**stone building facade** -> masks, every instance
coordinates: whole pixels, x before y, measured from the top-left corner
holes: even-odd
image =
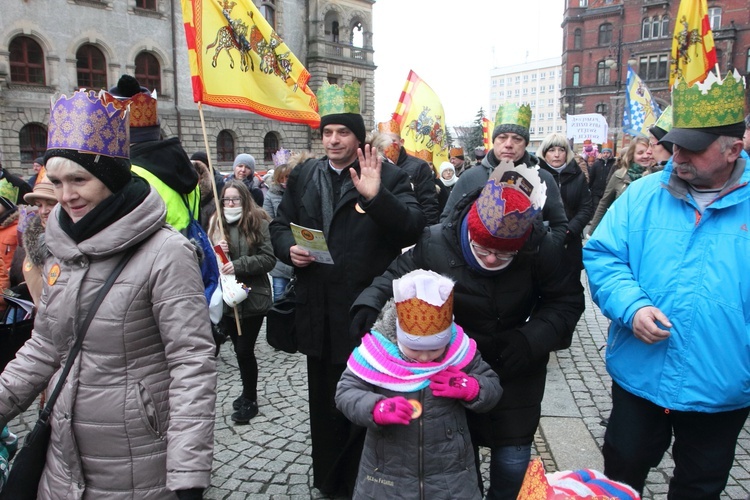
[[[3,9],[3,21],[0,27],[0,157],[3,167],[25,176],[31,173],[32,160],[44,152],[50,101],[57,93],[69,93],[80,87],[99,89],[113,87],[122,74],[134,74],[145,87],[157,89],[159,113],[163,137],[179,136],[188,154],[206,149],[198,106],[193,100],[180,2],[176,0],[28,0],[14,3],[14,9]],[[373,124],[374,94],[374,71],[372,37],[372,0],[252,0],[311,74],[310,86],[315,92],[324,81],[346,84],[356,80],[361,84],[361,106],[366,123]],[[249,112],[203,106],[205,128],[212,160],[221,170],[228,170],[236,153],[251,153],[261,169],[272,166],[270,154],[282,147],[295,151],[310,150],[321,153],[319,133],[307,126],[274,121]]]
[[[670,103],[670,91],[668,82],[671,47],[680,0],[566,0],[563,23],[563,36],[561,112],[569,114],[600,113],[607,117],[611,139],[619,143],[622,139],[621,124],[628,65],[632,67],[644,82],[662,108]],[[718,66],[722,76],[736,68],[746,79],[750,73],[750,24],[747,0],[708,0],[708,13],[717,51]]]

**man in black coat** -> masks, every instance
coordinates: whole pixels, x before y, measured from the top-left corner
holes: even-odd
[[[353,306],[353,332],[368,331],[374,316],[392,296],[392,281],[415,269],[432,270],[455,280],[454,319],[476,343],[481,355],[499,375],[504,393],[498,405],[487,414],[468,413],[473,445],[491,448],[490,485],[486,499],[516,498],[530,457],[531,443],[540,418],[546,377],[546,367],[550,352],[569,347],[576,324],[584,309],[584,298],[578,270],[561,256],[559,247],[537,217],[528,217],[519,223],[513,219],[512,197],[503,196],[504,206],[499,203],[501,195],[488,186],[493,183],[492,177],[486,185],[463,198],[442,224],[430,227],[413,249],[400,256],[358,297]],[[505,216],[498,220],[505,210],[509,221],[505,226]]]
[[[595,161],[593,165],[589,170],[589,187],[592,197],[592,205],[594,213],[605,190],[609,176],[616,162],[611,148],[604,147],[601,154],[601,158]]]
[[[466,171],[454,186],[440,218],[441,222],[450,216],[460,200],[484,185],[492,172],[501,160],[507,160],[512,162],[516,165],[524,164],[531,167],[538,165],[538,159],[526,151],[530,138],[527,126],[514,123],[505,123],[496,117],[497,125],[494,130],[492,138],[493,148],[486,154],[481,164]],[[566,236],[568,220],[565,211],[559,189],[553,177],[547,172],[542,170],[539,175],[547,187],[547,200],[541,215],[545,225],[552,233],[555,241],[562,247]],[[498,118],[502,114],[499,109]]]
[[[275,254],[283,262],[293,266],[296,277],[296,328],[299,351],[307,356],[308,383],[314,486],[327,495],[350,495],[355,483],[365,430],[352,424],[335,408],[334,400],[336,385],[346,366],[347,359],[359,340],[349,336],[350,321],[349,310],[355,298],[401,253],[401,249],[415,243],[425,225],[424,218],[407,174],[396,166],[382,160],[369,146],[363,146],[366,131],[362,115],[345,109],[321,117],[322,140],[327,156],[307,161],[292,170],[287,183],[287,187],[270,228]],[[294,238],[289,223],[323,231],[334,264],[318,263]],[[329,107],[321,100],[321,113]]]
[[[377,148],[392,163],[398,166],[409,175],[415,194],[424,214],[426,225],[438,224],[440,215],[437,191],[435,187],[435,173],[431,166],[425,161],[409,154],[403,146],[404,142],[397,130],[397,125],[393,129],[393,121],[378,123],[379,132],[372,133],[367,142]]]

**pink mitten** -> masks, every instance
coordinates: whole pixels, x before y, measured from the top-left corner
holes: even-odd
[[[479,393],[479,384],[477,380],[463,372],[454,366],[449,367],[433,376],[431,379],[430,388],[435,396],[471,401],[476,398]]]
[[[377,402],[373,410],[373,415],[375,423],[382,425],[389,425],[393,424],[406,425],[410,423],[413,407],[404,397],[399,396],[381,400]]]

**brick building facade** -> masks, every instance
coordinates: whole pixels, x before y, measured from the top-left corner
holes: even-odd
[[[607,117],[611,140],[622,142],[621,123],[628,64],[638,73],[662,108],[670,103],[668,76],[671,45],[680,0],[566,0],[563,24],[563,36],[561,114],[600,113]],[[750,69],[750,13],[747,0],[708,0],[709,16],[717,50],[718,64],[722,76],[736,68],[747,79]]]
[[[149,89],[157,88],[159,112],[163,137],[179,136],[188,154],[205,148],[198,107],[193,101],[180,1],[173,0],[28,0],[3,10],[3,21],[0,27],[0,157],[3,167],[25,176],[31,173],[32,160],[45,151],[50,98],[57,93],[69,93],[78,88],[111,88],[123,73],[133,74]],[[373,124],[374,96],[374,71],[372,37],[372,6],[375,0],[252,0],[311,74],[310,87],[316,91],[324,81],[346,84],[356,80],[360,82],[362,110],[367,124]],[[223,170],[229,169],[236,153],[251,153],[262,169],[272,165],[270,154],[282,147],[296,151],[309,150],[320,152],[319,133],[307,126],[273,121],[248,112],[203,106],[203,113],[213,162]]]

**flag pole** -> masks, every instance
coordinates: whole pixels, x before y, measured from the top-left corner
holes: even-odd
[[[216,217],[221,235],[225,235],[223,224],[223,222],[220,211],[222,206],[220,202],[211,158],[210,148],[207,136],[203,111],[202,106],[202,102],[198,101],[198,107],[204,143],[207,155],[209,173],[216,210]],[[242,336],[242,332],[237,307],[236,304],[233,308],[234,315],[238,336]]]
[[[715,65],[716,75],[717,73],[717,78],[720,83],[722,82],[722,80],[721,76],[718,61]]]

